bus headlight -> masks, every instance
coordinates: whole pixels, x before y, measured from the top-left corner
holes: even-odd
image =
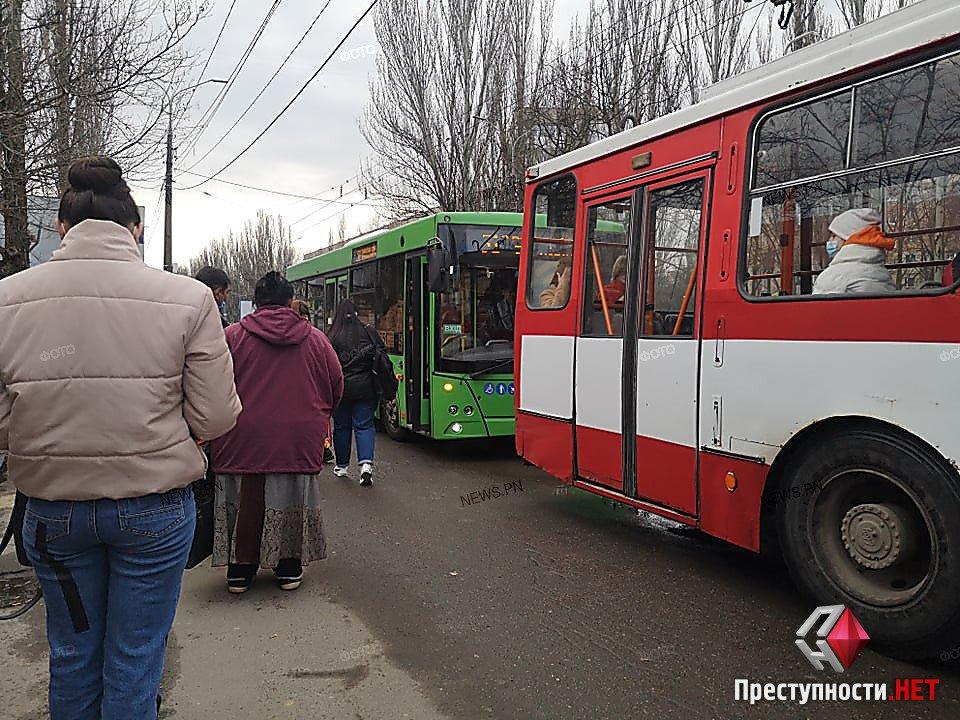
[[[451,431],[456,434],[460,434],[463,430],[462,424],[458,423],[453,423],[450,427]]]
[[[472,416],[474,413],[474,408],[471,406],[466,406],[464,409],[464,414],[468,416]]]
[[[452,384],[448,382],[443,384],[443,390],[447,392],[453,392],[454,388],[453,382]]]
[[[458,406],[454,404],[449,406],[448,411],[451,415],[456,415],[459,411],[459,410]]]

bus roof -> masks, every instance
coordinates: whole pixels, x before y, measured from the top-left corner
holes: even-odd
[[[956,0],[923,0],[831,38],[793,52],[777,60],[715,84],[704,91],[704,99],[698,103],[531,167],[527,173],[530,181],[549,176],[669,133],[829,79],[909,51],[960,35],[960,2]]]
[[[426,216],[392,227],[376,230],[353,238],[343,244],[324,249],[287,269],[287,278],[291,281],[300,280],[329,272],[348,268],[354,264],[353,249],[377,243],[376,257],[384,257],[424,247],[435,237],[437,224],[500,225],[522,226],[522,213],[502,212],[446,212]],[[402,234],[404,241],[403,246],[398,242]]]

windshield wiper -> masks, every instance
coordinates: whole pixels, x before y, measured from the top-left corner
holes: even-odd
[[[468,377],[471,379],[476,379],[484,375],[489,374],[499,369],[514,363],[514,358],[510,358],[502,361],[481,370],[470,373]]]

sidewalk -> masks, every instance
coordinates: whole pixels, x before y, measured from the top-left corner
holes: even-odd
[[[285,593],[273,586],[269,573],[262,573],[255,587],[242,597],[227,594],[220,571],[204,567],[187,572],[179,613],[169,643],[163,690],[165,701],[160,717],[187,720],[346,720],[385,718],[443,719],[409,675],[386,659],[381,645],[352,612],[328,600],[323,589],[322,563],[308,570],[304,584],[297,592]],[[0,707],[4,707],[3,716],[12,720],[43,720],[45,712],[47,650],[43,632],[43,612],[40,606],[21,619],[0,624],[0,642],[4,672],[0,674]],[[12,559],[5,553],[0,569],[7,569]]]

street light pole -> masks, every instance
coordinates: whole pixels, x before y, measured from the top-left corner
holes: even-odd
[[[166,164],[164,188],[165,198],[164,231],[164,250],[163,269],[168,272],[173,272],[172,247],[173,164],[174,160],[173,141],[173,102],[181,94],[195,89],[208,83],[227,84],[227,80],[217,79],[209,79],[189,87],[181,89],[171,97],[167,92],[168,126],[166,149]]]

